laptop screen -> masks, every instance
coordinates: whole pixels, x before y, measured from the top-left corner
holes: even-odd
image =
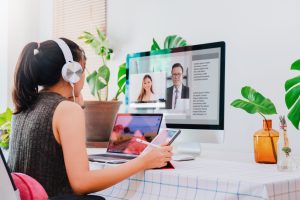
[[[138,155],[145,149],[147,145],[140,143],[136,142],[136,138],[138,138],[151,142],[158,133],[161,123],[163,115],[161,114],[117,114],[114,126],[111,134],[107,151],[113,153],[122,153],[127,154]]]

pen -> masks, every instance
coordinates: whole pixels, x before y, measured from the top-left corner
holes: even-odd
[[[144,140],[139,139],[141,138],[136,138],[136,142],[137,142],[151,146],[156,148],[160,148],[160,146],[150,143]]]

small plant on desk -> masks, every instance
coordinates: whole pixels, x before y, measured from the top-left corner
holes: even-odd
[[[296,164],[292,157],[291,156],[291,148],[290,148],[288,139],[287,134],[287,126],[286,121],[284,116],[281,116],[279,117],[280,121],[280,127],[282,131],[280,134],[278,142],[278,156],[277,169],[280,171],[292,171],[295,169],[296,165]]]
[[[246,86],[241,89],[242,96],[246,99],[237,99],[232,102],[231,106],[241,109],[251,114],[259,113],[264,119],[263,124],[264,128],[258,131],[254,134],[254,146],[255,158],[256,162],[261,163],[277,163],[277,154],[275,146],[277,142],[279,134],[278,132],[272,129],[272,121],[267,119],[264,115],[268,115],[277,114],[275,106],[270,99],[265,97],[254,89],[249,86]]]

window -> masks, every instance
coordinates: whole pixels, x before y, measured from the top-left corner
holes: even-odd
[[[85,51],[87,58],[87,66],[90,71],[99,67],[100,59],[91,48],[82,41],[77,38],[82,35],[83,31],[87,31],[92,33],[96,33],[96,27],[103,31],[106,31],[106,0],[76,0],[78,1],[70,0],[54,0],[54,14],[53,29],[55,38],[60,37],[64,37],[72,40],[81,46]],[[84,96],[89,95],[89,92],[85,92]],[[89,89],[84,89],[84,91]]]

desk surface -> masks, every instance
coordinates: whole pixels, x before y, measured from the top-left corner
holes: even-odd
[[[243,200],[286,200],[295,200],[300,199],[300,170],[293,172],[277,172],[277,165],[258,164],[253,161],[253,158],[248,162],[229,161],[209,158],[202,156],[193,161],[177,162],[172,162],[175,167],[173,170],[148,170],[137,174],[127,179],[112,187],[97,193],[98,194],[108,199],[200,199],[208,200],[212,199],[221,200],[228,199],[232,200],[236,199]],[[90,163],[91,169],[105,168],[111,166],[98,163]]]

